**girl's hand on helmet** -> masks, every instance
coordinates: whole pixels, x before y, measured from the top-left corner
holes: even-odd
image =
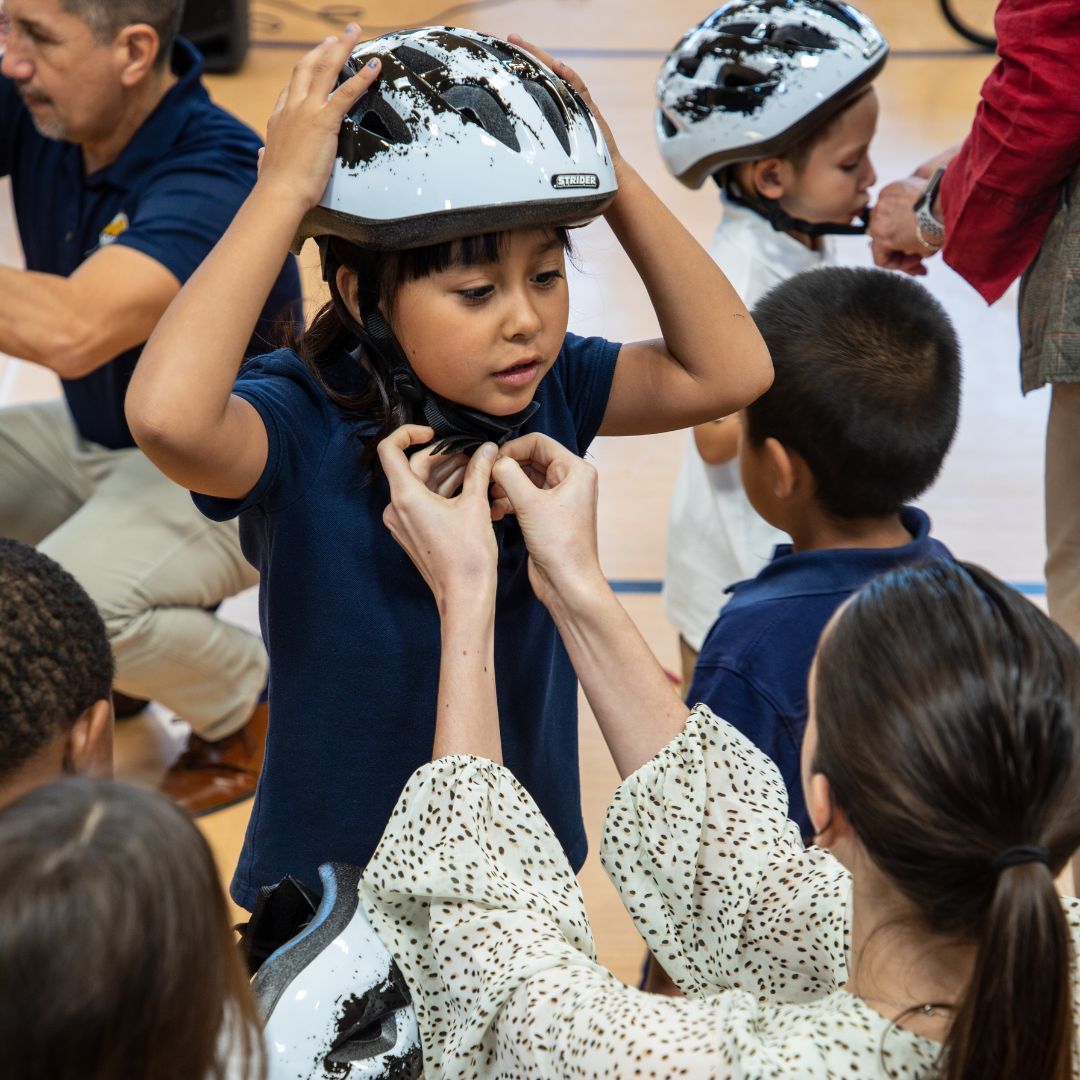
[[[377,452],[390,488],[391,498],[383,513],[383,521],[424,578],[440,605],[451,596],[473,600],[486,595],[493,604],[497,578],[498,551],[490,514],[488,491],[497,448],[493,443],[484,444],[472,456],[466,468],[460,494],[450,499],[434,492],[414,472],[404,452],[410,447],[432,441],[433,429],[418,425],[403,425],[380,442]]]
[[[330,36],[306,54],[296,65],[288,84],[281,92],[267,126],[266,146],[260,162],[259,185],[264,188],[271,187],[298,202],[301,214],[316,205],[323,194],[336,157],[339,133],[343,119],[379,75],[379,61],[373,61],[335,89],[339,74],[360,38],[360,28],[351,24],[342,35]]]
[[[599,562],[596,534],[597,475],[594,467],[550,437],[535,433],[505,443],[492,471],[497,501],[508,503],[516,517],[529,551],[529,577],[538,599],[547,606],[560,597],[566,599],[605,583]]]
[[[510,42],[535,56],[554,71],[557,75],[565,81],[583,98],[596,120],[603,134],[617,179],[623,161],[610,128],[594,101],[583,79],[565,63],[556,59],[538,46],[516,34],[512,34],[507,38]]]

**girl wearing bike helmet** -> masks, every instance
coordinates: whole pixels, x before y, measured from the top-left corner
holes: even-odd
[[[835,261],[830,235],[865,232],[865,213],[876,177],[868,153],[879,110],[871,83],[885,62],[888,46],[873,24],[853,8],[830,0],[742,0],[724,5],[687,33],[666,59],[657,82],[656,135],[666,166],[685,185],[696,189],[711,176],[720,189],[723,217],[710,252],[749,308],[769,289],[797,273]],[[679,632],[684,689],[689,689],[698,652],[733,583],[756,575],[786,536],[756,515],[743,492],[736,459],[739,419],[731,416],[696,426],[677,480],[670,509],[664,595],[666,613]]]
[[[367,863],[407,776],[432,752],[440,628],[430,589],[382,525],[389,489],[373,461],[375,441],[407,420],[420,422],[434,446],[412,460],[432,486],[451,492],[459,483],[467,452],[520,432],[543,431],[583,454],[596,434],[636,434],[685,426],[740,408],[765,389],[772,375],[767,353],[744,307],[719,270],[621,157],[576,74],[539,53],[468,30],[429,27],[359,44],[356,29],[323,43],[299,63],[271,118],[259,182],[231,228],[158,327],[126,402],[136,440],[166,474],[196,492],[201,509],[214,519],[239,515],[244,552],[261,570],[260,615],[271,661],[270,726],[265,763],[231,895],[250,909],[261,887],[290,874],[316,892],[320,862]],[[501,677],[506,762],[542,805],[574,867],[585,857],[578,779],[576,681],[551,621],[532,595],[520,529],[500,520],[499,620],[494,660]],[[625,345],[566,334],[565,230],[603,213],[638,271],[655,307],[663,338]],[[277,266],[297,236],[318,236],[331,297],[297,349],[279,350],[240,368],[240,338],[250,327]]]
[[[419,485],[402,453],[409,432],[397,432],[381,448],[394,497],[388,522],[430,582],[446,619],[438,723],[441,756],[413,776],[364,875],[365,901],[375,927],[413,985],[429,1074],[444,1077],[708,1077],[717,1080],[1071,1080],[1076,1074],[1078,900],[1059,896],[1053,882],[1080,841],[1080,655],[1068,635],[1023,597],[979,568],[938,561],[891,571],[866,585],[836,613],[821,638],[809,680],[811,717],[802,746],[802,777],[815,836],[809,849],[788,817],[786,789],[772,762],[721,717],[682,704],[602,575],[595,544],[596,471],[540,435],[515,440],[496,463],[475,458],[459,498],[442,500]],[[688,997],[678,1002],[629,989],[598,964],[579,886],[534,802],[492,757],[505,718],[483,676],[484,645],[490,648],[496,553],[487,525],[486,472],[506,491],[525,533],[538,595],[554,616],[623,781],[607,813],[601,858],[636,926]]]

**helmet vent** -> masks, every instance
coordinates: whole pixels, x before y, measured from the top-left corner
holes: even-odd
[[[511,122],[502,103],[485,87],[474,84],[460,84],[449,88],[442,95],[445,101],[467,120],[477,124],[488,134],[515,152],[520,150],[520,145]]]
[[[678,61],[676,67],[679,73],[688,78],[695,78],[702,62],[702,57],[701,52],[681,57]]]
[[[358,122],[354,119],[358,128],[381,139],[390,144],[406,144],[412,142],[412,136],[406,123],[390,105],[380,95],[369,93],[361,101],[357,110],[363,109]],[[357,116],[355,111],[352,116]]]
[[[393,141],[392,136],[388,128],[381,118],[373,111],[369,110],[362,116],[359,126],[363,129],[384,139],[388,142]]]
[[[439,60],[430,54],[407,45],[402,45],[390,51],[400,61],[402,65],[414,74],[422,76],[442,66]]]
[[[836,49],[836,42],[831,37],[811,26],[795,26],[779,28],[769,37],[772,43],[789,51],[800,51],[808,49],[823,50]]]
[[[758,87],[772,81],[768,75],[746,66],[735,64],[731,64],[722,68],[717,81],[717,85],[724,88],[738,89]]]
[[[524,82],[523,86],[539,107],[546,121],[557,137],[567,155],[571,153],[569,135],[561,104],[557,102],[551,89],[544,84],[530,80]]]

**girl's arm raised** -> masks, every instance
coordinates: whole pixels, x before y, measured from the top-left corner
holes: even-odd
[[[743,303],[714,261],[620,154],[580,75],[517,35],[510,40],[536,54],[585,99],[603,129],[618,177],[619,192],[604,216],[642,279],[656,312],[663,339],[624,345],[620,352],[609,400],[599,433],[605,435],[645,434],[698,424],[739,411],[771,386],[772,368],[767,349]]]
[[[366,68],[335,90],[336,77],[359,38],[359,29],[351,26],[342,37],[330,37],[306,55],[297,65],[271,116],[257,184],[219,243],[173,301],[144,348],[129,388],[125,409],[134,438],[150,459],[177,483],[201,493],[226,498],[241,498],[253,488],[265,466],[268,443],[263,421],[253,406],[230,393],[245,349],[304,213],[321,198],[333,163],[342,118],[377,77],[378,66]]]

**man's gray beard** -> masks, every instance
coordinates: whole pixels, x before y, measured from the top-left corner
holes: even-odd
[[[68,135],[66,126],[57,118],[50,123],[46,123],[39,120],[32,112],[31,118],[38,133],[44,137],[51,140],[62,141],[68,141]]]

